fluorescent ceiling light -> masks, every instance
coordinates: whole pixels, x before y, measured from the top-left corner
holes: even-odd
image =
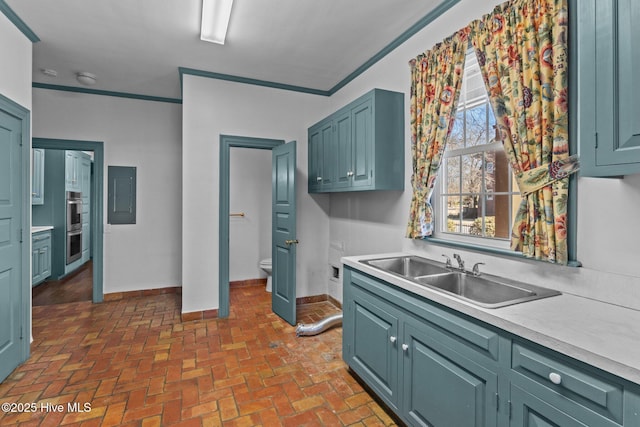
[[[201,40],[220,44],[224,44],[230,17],[233,1],[234,0],[203,0],[201,31]]]

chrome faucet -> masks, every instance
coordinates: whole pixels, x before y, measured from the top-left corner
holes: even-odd
[[[444,254],[441,255],[446,258],[445,268],[452,268],[451,258]]]
[[[453,254],[453,256],[456,260],[458,264],[458,269],[464,272],[465,268],[464,262],[461,258],[459,254]]]
[[[481,275],[479,267],[479,265],[485,265],[485,263],[481,262],[479,262],[473,265],[472,272],[473,276],[477,277]]]

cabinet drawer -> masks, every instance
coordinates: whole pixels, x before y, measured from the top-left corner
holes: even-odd
[[[568,399],[601,415],[620,424],[623,420],[623,397],[624,387],[610,378],[586,371],[582,368],[560,358],[531,348],[514,341],[512,345],[512,356],[511,369],[540,384],[551,391],[555,392],[556,400],[560,401]]]

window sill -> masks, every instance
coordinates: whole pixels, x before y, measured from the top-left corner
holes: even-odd
[[[427,237],[423,239],[426,242],[438,245],[486,253],[499,256],[520,259],[524,261],[539,262],[544,262],[548,264],[552,264],[545,261],[540,261],[525,257],[519,252],[497,248],[462,242],[453,241],[439,238]],[[574,260],[569,260],[567,266],[570,267],[581,267],[582,265],[580,261]]]

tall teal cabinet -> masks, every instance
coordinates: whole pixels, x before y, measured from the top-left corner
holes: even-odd
[[[44,184],[45,162],[45,149],[32,149],[32,174],[31,178],[32,184],[32,205],[40,205],[44,204]]]
[[[577,126],[579,135],[582,176],[615,176],[640,173],[640,76],[640,26],[640,2],[632,0],[571,0],[571,27],[577,30],[577,42],[574,48],[578,55],[578,62],[572,79],[578,82]]]
[[[453,310],[346,265],[343,277],[343,358],[353,372],[407,425],[435,427],[596,427],[635,427],[640,425],[640,386]]]
[[[308,130],[308,193],[380,190],[404,190],[404,94],[378,89],[374,89],[312,126]]]

